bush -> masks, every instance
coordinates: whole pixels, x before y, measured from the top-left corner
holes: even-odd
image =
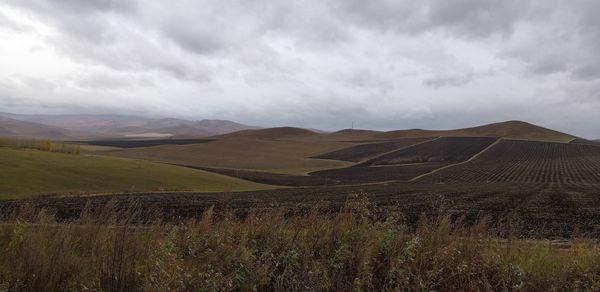
[[[54,152],[61,153],[79,155],[81,150],[79,145],[74,144],[70,144],[62,142],[55,142],[48,140],[31,140],[27,139],[5,138],[0,138],[0,147],[8,147],[28,149],[34,149],[42,151]]]

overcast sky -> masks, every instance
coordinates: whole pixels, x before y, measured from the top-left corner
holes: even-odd
[[[273,1],[229,0],[202,1],[84,0],[3,0],[0,4],[0,110],[16,113],[115,113],[195,119],[217,118],[264,126],[288,125],[332,130],[350,127],[353,121],[356,127],[379,129],[426,128],[453,128],[506,120],[524,120],[590,138],[600,137],[600,1],[557,0],[519,1],[479,0],[405,0],[372,1],[356,0]]]

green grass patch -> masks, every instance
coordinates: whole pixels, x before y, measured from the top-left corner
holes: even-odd
[[[207,192],[253,190],[272,188],[271,186],[254,183],[208,172],[141,160],[119,158],[61,154],[31,150],[4,148],[0,148],[0,199],[6,199],[45,194],[56,194],[60,195],[113,192],[136,192],[166,190],[189,190]]]

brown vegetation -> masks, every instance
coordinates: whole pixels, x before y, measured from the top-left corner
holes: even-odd
[[[515,237],[517,225],[508,220],[499,228],[494,228],[484,216],[474,225],[464,225],[462,219],[441,216],[430,219],[422,217],[415,229],[404,226],[401,214],[393,214],[376,221],[371,219],[368,202],[361,195],[348,201],[340,213],[332,214],[320,212],[325,205],[317,205],[307,213],[291,215],[285,209],[253,210],[243,219],[237,219],[232,212],[214,213],[212,207],[195,219],[173,223],[140,216],[140,209],[133,202],[128,209],[120,209],[110,203],[101,208],[87,208],[78,219],[67,222],[57,222],[49,212],[24,208],[13,219],[0,224],[0,290],[13,291],[170,291],[267,290],[291,291],[406,290],[444,291],[509,290],[537,291],[560,290],[596,290],[600,288],[600,248],[594,240],[576,239],[557,245],[550,241],[520,239]],[[229,201],[225,197],[221,203],[225,209]]]
[[[56,142],[48,140],[19,139],[13,138],[0,138],[0,147],[7,147],[27,149],[34,149],[42,151],[62,153],[79,155],[81,150],[79,145],[66,143],[62,142]]]

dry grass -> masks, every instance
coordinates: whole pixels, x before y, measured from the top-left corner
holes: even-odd
[[[140,158],[185,165],[245,169],[291,174],[303,174],[314,171],[347,166],[352,163],[330,160],[310,159],[310,157],[351,146],[349,143],[319,141],[250,139],[238,138],[216,140],[210,143],[187,145],[167,145],[154,147],[126,149],[103,154],[125,157]]]
[[[374,136],[381,138],[423,137],[479,137],[483,136],[500,137],[515,139],[563,142],[568,142],[577,137],[521,121],[508,121],[503,122],[468,128],[452,130],[424,130],[418,129],[393,131],[377,134]]]
[[[205,291],[224,290],[261,291],[268,290],[289,291],[300,290],[323,291],[374,290],[392,291],[403,290],[433,291],[521,290],[527,291],[568,290],[600,290],[600,250],[596,242],[582,239],[572,240],[568,247],[557,247],[545,241],[518,240],[511,237],[500,239],[483,218],[478,224],[468,227],[447,217],[421,221],[416,229],[406,228],[399,216],[390,215],[386,220],[376,222],[369,219],[368,202],[362,196],[348,201],[342,213],[324,214],[318,206],[306,214],[290,216],[287,210],[252,210],[244,220],[238,219],[230,212],[215,214],[211,208],[195,220],[173,223],[147,219],[140,224],[141,214],[134,204],[127,210],[120,210],[111,204],[93,211],[88,209],[76,221],[57,223],[48,212],[24,208],[16,218],[0,225],[0,291]]]

